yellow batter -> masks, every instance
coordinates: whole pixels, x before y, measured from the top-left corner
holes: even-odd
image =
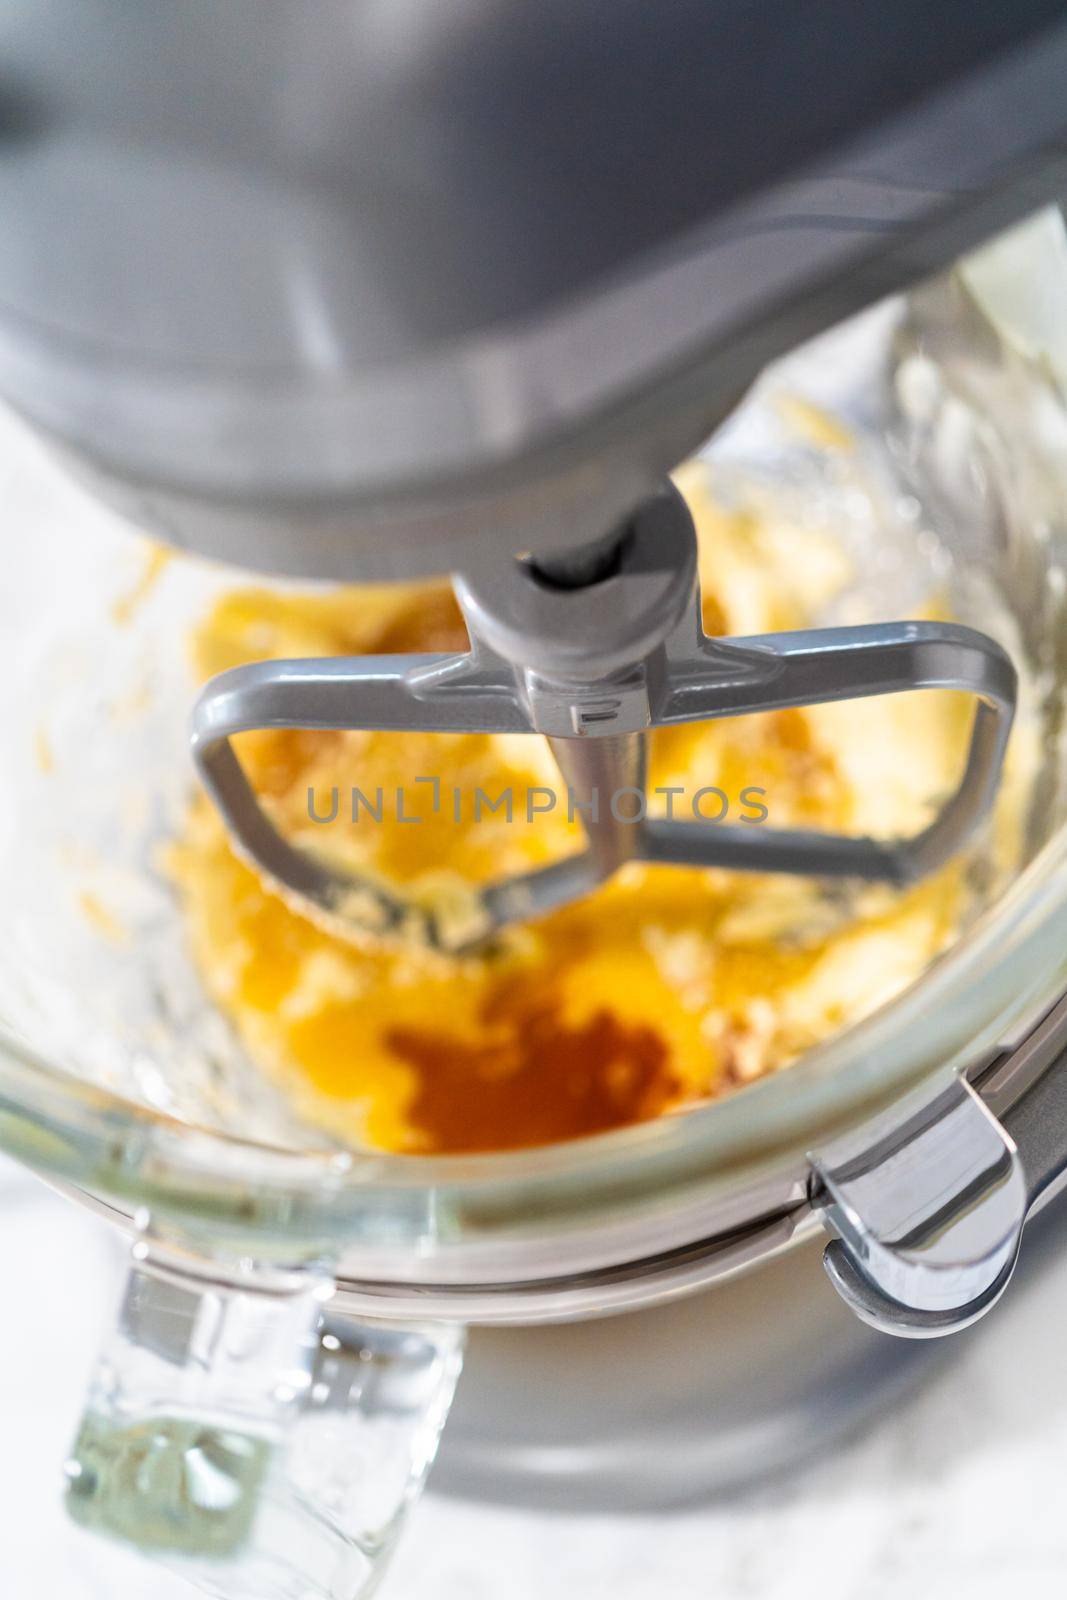
[[[776,1071],[910,982],[952,937],[964,894],[958,867],[900,896],[875,887],[850,900],[847,917],[807,881],[671,868],[629,867],[594,897],[510,934],[486,954],[460,959],[346,940],[290,908],[235,857],[213,806],[199,796],[171,859],[197,962],[211,995],[232,1019],[253,1058],[295,1095],[304,1113],[352,1142],[412,1153],[508,1149],[575,1137],[658,1116]],[[561,786],[546,746],[538,738],[365,733],[264,732],[243,737],[239,754],[279,825],[314,848],[423,892],[450,875],[476,881],[533,865],[580,846],[580,831],[561,808],[527,825],[523,800],[528,786]],[[652,742],[651,783],[693,791],[713,784],[734,800],[747,785],[765,789],[770,826],[813,825],[875,834],[914,830],[958,779],[970,712],[958,695],[927,693],[784,712],[658,732]],[[447,585],[423,585],[323,592],[238,591],[223,597],[193,642],[199,676],[263,657],[464,648],[466,634]],[[681,483],[697,518],[706,627],[715,634],[745,634],[802,626],[850,577],[832,542],[791,532],[747,511],[725,511],[713,502],[698,472]],[[332,789],[402,789],[418,825],[345,819],[318,826],[308,819],[308,788],[326,805]],[[412,781],[416,774],[437,774],[445,792],[514,787],[515,817],[436,814]]]

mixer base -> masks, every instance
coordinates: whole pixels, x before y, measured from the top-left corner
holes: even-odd
[[[525,1328],[472,1329],[467,1363],[431,1482],[435,1492],[492,1502],[579,1511],[665,1508],[708,1499],[789,1469],[883,1414],[960,1349],[959,1340],[919,1342],[889,1338],[859,1323],[834,1292],[818,1262],[823,1241],[814,1239],[742,1277],[666,1306],[590,1322]]]

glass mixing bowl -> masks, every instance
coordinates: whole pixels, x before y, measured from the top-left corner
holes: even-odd
[[[904,993],[778,1075],[687,1114],[555,1147],[502,1155],[414,1158],[341,1147],[299,1119],[203,998],[159,852],[178,827],[190,792],[188,631],[213,596],[237,576],[181,557],[162,563],[110,512],[95,504],[12,419],[0,431],[5,568],[0,604],[5,671],[0,681],[0,1144],[132,1231],[136,1257],[116,1336],[105,1353],[70,1467],[69,1503],[82,1520],[173,1559],[218,1594],[351,1595],[378,1564],[430,1462],[457,1373],[460,1325],[592,1316],[673,1297],[768,1258],[819,1226],[807,1201],[811,1154],[921,1086],[937,1086],[1018,1038],[1067,988],[1067,845],[1061,730],[1066,636],[1062,560],[1067,543],[1067,416],[1054,371],[1005,332],[1000,316],[959,273],[827,336],[773,371],[710,449],[723,492],[761,495],[849,541],[876,615],[905,615],[935,583],[948,583],[956,616],[998,635],[1024,672],[1024,720],[1033,741],[1016,856],[1006,873],[974,859],[984,901],[952,948]],[[800,395],[846,419],[860,443],[846,470],[781,421],[780,395]],[[360,1320],[344,1341],[317,1333],[323,1299],[336,1285],[335,1308]]]

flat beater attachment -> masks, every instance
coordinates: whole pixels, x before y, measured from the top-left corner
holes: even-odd
[[[929,874],[960,850],[994,803],[1015,705],[1016,671],[1000,646],[980,632],[953,624],[908,621],[718,640],[704,635],[697,585],[696,538],[688,508],[673,486],[667,485],[641,507],[621,536],[600,549],[550,563],[497,559],[476,576],[454,579],[472,642],[468,653],[265,661],[223,673],[208,684],[193,711],[192,746],[195,762],[241,853],[287,896],[357,933],[403,936],[452,953],[476,946],[501,929],[586,895],[628,860],[905,884]],[[268,728],[418,730],[439,732],[534,733],[546,736],[584,822],[585,850],[546,867],[472,888],[462,908],[421,904],[393,886],[339,871],[322,858],[285,840],[265,813],[230,743],[238,733]],[[930,688],[963,691],[977,700],[969,750],[960,787],[928,825],[911,838],[885,840],[801,830],[648,817],[637,804],[633,820],[585,803],[589,796],[646,790],[646,734],[653,727]]]

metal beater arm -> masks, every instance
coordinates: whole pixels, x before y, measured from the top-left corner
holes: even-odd
[[[685,504],[668,489],[635,522],[613,571],[589,584],[561,587],[514,561],[478,583],[456,581],[474,645],[468,654],[387,656],[263,662],[226,672],[208,684],[193,713],[192,750],[203,782],[226,820],[238,849],[282,890],[360,933],[404,935],[450,951],[475,945],[503,927],[583,897],[627,860],[906,884],[932,872],[959,851],[992,808],[1014,712],[1017,674],[1001,646],[975,630],[954,624],[910,621],[719,640],[703,634],[695,572],[695,541]],[[546,867],[472,889],[460,915],[417,901],[367,875],[351,875],[284,839],[262,808],[230,744],[235,735],[267,727],[539,734],[548,737],[584,819],[587,849]],[[640,805],[633,820],[591,815],[586,805],[592,791],[645,790],[644,736],[654,727],[924,689],[946,689],[971,694],[978,701],[961,785],[930,824],[911,838],[886,840],[753,825],[648,818]]]

